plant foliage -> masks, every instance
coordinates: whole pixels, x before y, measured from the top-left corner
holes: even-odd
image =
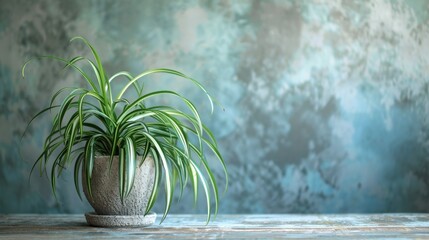
[[[218,209],[219,194],[216,180],[205,155],[207,149],[214,153],[224,170],[227,183],[228,179],[226,167],[212,132],[203,124],[195,106],[191,101],[174,91],[165,90],[146,92],[141,82],[151,74],[162,73],[187,80],[196,85],[207,97],[213,110],[213,99],[199,82],[178,71],[162,68],[149,70],[134,76],[124,70],[108,77],[97,52],[89,42],[82,37],[74,37],[71,41],[79,40],[84,42],[92,52],[95,61],[80,55],[69,60],[53,56],[40,56],[62,62],[66,67],[75,69],[89,85],[85,88],[75,87],[67,87],[61,89],[53,95],[49,106],[37,113],[29,123],[42,114],[55,109],[51,130],[44,143],[43,150],[35,162],[31,171],[38,165],[41,176],[44,171],[49,178],[55,196],[56,180],[67,166],[74,163],[74,180],[76,191],[81,199],[81,191],[79,187],[79,172],[83,170],[86,174],[87,187],[91,196],[91,179],[95,156],[100,155],[110,156],[110,166],[113,162],[113,156],[119,155],[120,196],[122,200],[127,197],[132,188],[137,164],[141,164],[149,154],[155,161],[155,184],[145,213],[150,211],[156,201],[160,187],[164,182],[165,192],[165,209],[162,220],[168,215],[177,182],[180,189],[180,197],[188,181],[192,183],[196,202],[200,183],[207,199],[207,221],[210,220],[212,200],[214,200],[216,214]],[[186,112],[170,106],[157,105],[148,107],[145,103],[149,99],[167,95],[174,96],[187,107]],[[111,87],[121,76],[126,82],[124,87],[116,94]],[[88,65],[93,72],[92,76],[78,65],[83,62]],[[135,91],[137,97],[129,100],[123,96],[128,91]],[[25,68],[31,59],[23,65],[22,74],[24,78]],[[143,156],[141,162],[137,162],[137,155]],[[61,95],[65,96],[57,103]]]

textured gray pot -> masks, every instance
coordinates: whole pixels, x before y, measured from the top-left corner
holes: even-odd
[[[98,215],[144,215],[147,205],[150,196],[154,185],[155,169],[153,158],[147,157],[141,167],[138,167],[141,159],[141,157],[137,158],[138,163],[133,187],[129,195],[125,198],[123,204],[120,199],[119,189],[118,156],[114,157],[112,166],[109,172],[109,156],[100,156],[95,157],[91,183],[92,199],[90,196],[86,184],[86,175],[83,170],[82,178],[82,183],[84,192],[87,199]]]

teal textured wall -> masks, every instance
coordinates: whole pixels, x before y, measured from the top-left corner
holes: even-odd
[[[61,71],[62,65],[48,61],[37,61],[28,68],[28,76],[24,81],[20,76],[20,68],[26,59],[40,54],[52,54],[68,57],[87,51],[82,44],[67,44],[71,37],[81,35],[89,39],[100,52],[109,73],[127,69],[135,74],[149,68],[166,67],[180,70],[202,81],[226,108],[224,112],[219,109],[212,116],[205,110],[207,106],[195,88],[182,82],[155,78],[148,84],[148,88],[172,87],[198,102],[208,126],[214,130],[229,167],[231,180],[228,193],[221,199],[220,213],[349,212],[429,212],[428,112],[429,48],[429,2],[425,0],[377,1],[342,1],[336,0],[292,1],[94,1],[2,0],[0,9],[0,212],[84,212],[90,207],[76,197],[71,175],[64,176],[58,184],[58,202],[53,197],[46,177],[40,178],[35,174],[28,182],[28,173],[49,128],[49,115],[37,120],[20,144],[20,137],[31,116],[48,104],[53,92],[63,86],[84,83],[75,73]],[[204,200],[194,209],[189,191],[182,201],[174,205],[172,212],[190,213],[204,211]],[[221,175],[221,169],[216,167],[216,174]]]

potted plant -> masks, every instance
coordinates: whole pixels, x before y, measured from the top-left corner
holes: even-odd
[[[56,191],[56,180],[68,166],[74,166],[74,182],[77,193],[82,200],[79,179],[81,175],[84,194],[96,212],[86,214],[87,221],[92,225],[105,226],[139,226],[153,223],[155,216],[150,211],[156,201],[161,185],[165,187],[165,209],[161,223],[168,214],[176,187],[179,187],[181,195],[189,181],[192,185],[196,202],[200,183],[207,201],[207,223],[212,212],[210,205],[214,199],[215,207],[214,212],[217,213],[219,197],[217,183],[205,155],[208,150],[214,153],[224,170],[227,184],[227,170],[213,134],[202,122],[196,107],[191,101],[174,91],[166,90],[147,92],[140,82],[152,74],[161,73],[188,80],[201,90],[207,97],[213,113],[213,99],[199,82],[178,71],[163,68],[149,70],[134,76],[124,70],[108,77],[97,52],[89,42],[82,37],[74,37],[71,41],[79,40],[84,42],[92,52],[95,61],[80,55],[69,60],[54,56],[40,56],[61,62],[68,68],[74,68],[86,82],[88,87],[67,87],[61,89],[53,95],[49,106],[37,113],[29,123],[42,114],[54,111],[51,130],[44,143],[43,150],[35,162],[31,171],[38,165],[41,176],[44,172],[49,177],[54,195]],[[146,104],[148,99],[166,95],[173,96],[186,105],[186,112],[174,107],[160,105],[150,106]],[[121,77],[126,82],[125,86],[116,93],[112,86]],[[78,64],[83,63],[88,65],[93,73],[94,78]],[[125,98],[125,94],[133,90],[136,97],[132,99]],[[23,64],[22,72],[24,78],[25,68],[32,59]]]

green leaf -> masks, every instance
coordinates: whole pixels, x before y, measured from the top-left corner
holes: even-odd
[[[96,87],[92,80],[89,77],[82,69],[76,66],[76,65],[65,59],[60,58],[55,56],[47,55],[45,56],[41,56],[35,57],[39,59],[46,58],[51,59],[62,62],[68,64],[78,71],[91,86],[93,90],[96,90]],[[25,69],[28,64],[36,58],[31,58],[33,59],[28,60],[23,66],[21,70],[22,74],[22,77],[25,78],[24,71],[25,73]]]
[[[191,144],[191,148],[193,149],[195,153],[197,153],[202,162],[205,169],[209,177],[210,182],[213,190],[215,202],[215,214],[216,216],[218,211],[219,197],[218,190],[216,180],[203,154],[195,146]]]
[[[160,167],[158,155],[155,149],[151,148],[150,150],[153,158],[154,159],[155,171],[155,179],[152,191],[148,201],[148,203],[145,213],[146,216],[149,213],[153,206],[156,200],[159,190],[159,186],[162,173]]]
[[[196,172],[202,183],[203,188],[206,196],[207,206],[207,225],[210,220],[211,215],[210,196],[210,192],[208,188],[208,186],[203,174],[201,172],[197,166],[193,161],[189,161],[190,165],[189,165],[191,169]]]
[[[95,135],[90,138],[86,144],[85,149],[85,164],[86,182],[88,191],[91,198],[92,198],[92,193],[91,184],[92,174],[94,163],[95,153],[94,148],[94,144],[96,139],[102,135],[100,133],[99,135]]]
[[[133,141],[130,137],[126,137],[125,140],[125,167],[126,179],[124,192],[127,197],[130,193],[132,189],[134,183],[134,179],[136,170],[136,155]]]
[[[123,203],[125,195],[126,195],[126,175],[125,158],[126,158],[125,154],[125,150],[124,148],[120,148],[119,153],[118,165],[119,183],[119,189],[121,202]]]
[[[133,78],[132,76],[129,72],[123,71],[122,71],[115,74],[108,80],[110,84],[116,78],[120,76],[125,76],[130,82]],[[138,96],[140,96],[142,94],[143,88],[138,85],[138,82],[133,82],[133,85],[135,89]]]
[[[172,196],[172,185],[170,173],[166,158],[163,150],[156,139],[149,134],[144,132],[141,133],[146,136],[151,142],[154,146],[158,155],[160,156],[160,160],[161,160],[165,175],[166,198],[166,202],[164,214],[161,220],[161,222],[165,219],[171,206]]]
[[[227,168],[224,160],[217,147],[211,142],[204,138],[201,139],[204,141],[204,142],[211,150],[216,156],[220,162],[222,166],[224,173],[226,181],[225,184],[225,188],[224,192],[225,194],[228,188],[228,184],[229,180]],[[188,127],[184,127],[186,128],[190,131],[193,132],[195,131]]]
[[[79,184],[79,175],[81,164],[84,158],[84,154],[82,151],[77,158],[76,163],[75,161],[74,174],[74,182],[76,191],[80,199],[81,201],[82,199]]]
[[[99,56],[97,52],[89,42],[84,38],[80,36],[77,36],[73,38],[69,41],[71,42],[78,39],[81,40],[89,47],[95,58],[98,66],[98,70],[101,74],[100,75],[100,79],[101,83],[100,86],[105,86],[106,84],[104,83],[105,79],[104,71],[103,68],[100,57]],[[107,86],[109,86],[108,83]],[[101,89],[102,91],[104,90],[102,89]]]
[[[207,97],[210,102],[211,108],[212,113],[214,108],[213,104],[213,100],[212,97],[208,94],[207,90],[197,81],[191,78],[180,72],[170,69],[161,68],[157,69],[154,69],[146,71],[138,75],[127,84],[122,90],[116,99],[120,99],[125,92],[130,86],[132,84],[141,78],[147,75],[155,73],[165,73],[178,76],[183,78],[189,80],[197,86],[205,93]]]

